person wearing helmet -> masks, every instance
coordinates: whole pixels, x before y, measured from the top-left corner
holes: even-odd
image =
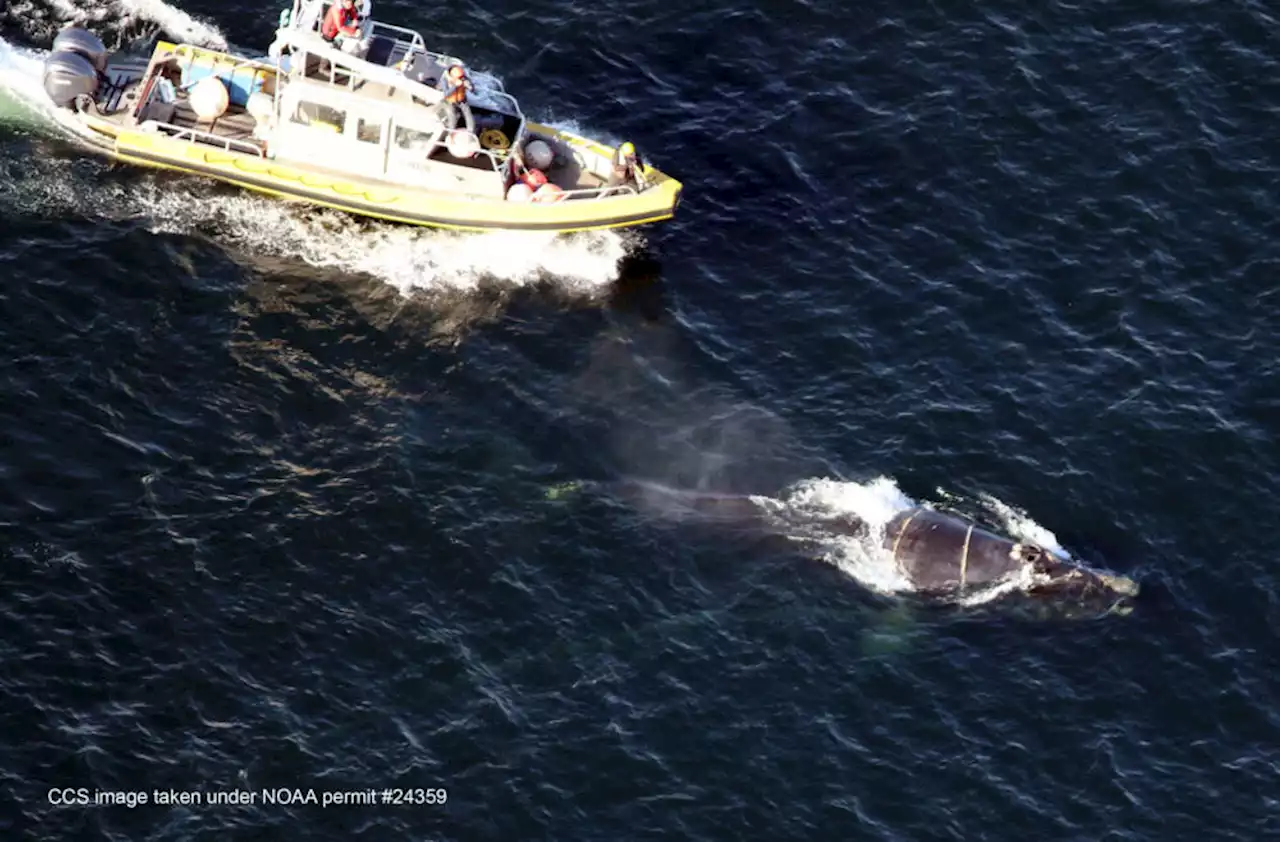
[[[641,170],[642,165],[639,159],[634,145],[628,141],[619,145],[613,154],[611,161],[611,170],[607,183],[607,187],[617,187],[634,183],[638,189],[643,190],[645,186],[644,177]]]
[[[441,76],[437,86],[444,93],[438,112],[450,132],[457,127],[460,112],[468,131],[475,133],[476,129],[475,121],[467,100],[467,91],[474,91],[474,87],[461,64],[452,64]]]

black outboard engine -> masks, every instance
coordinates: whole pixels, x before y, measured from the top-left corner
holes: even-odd
[[[86,96],[91,99],[98,91],[102,74],[105,70],[108,56],[107,50],[99,38],[86,30],[73,27],[61,32],[54,41],[53,48],[44,65],[43,82],[46,93],[58,107],[72,107],[78,98]]]
[[[84,29],[76,27],[71,27],[60,33],[55,39],[51,49],[51,53],[66,52],[72,52],[84,56],[98,72],[105,72],[108,56],[108,52],[103,43],[96,35]]]

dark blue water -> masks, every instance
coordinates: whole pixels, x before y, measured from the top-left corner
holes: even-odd
[[[1260,840],[1280,837],[1280,552],[1276,284],[1280,267],[1277,18],[1264,4],[1167,2],[1017,3],[502,3],[446,5],[377,0],[376,10],[503,79],[530,114],[615,142],[628,137],[687,185],[678,219],[656,229],[565,238],[456,237],[275,204],[228,188],[81,159],[25,101],[54,32],[74,19],[121,46],[157,33],[265,48],[278,10],[250,3],[17,0],[0,10],[0,442],[0,825],[4,838],[121,840],[456,839]],[[821,551],[593,491],[629,477],[867,514],[911,499],[978,513],[1143,582],[1131,616],[1039,624],[995,611],[924,614],[877,595],[864,547]],[[446,790],[445,804],[108,806],[51,805],[50,789],[130,792]]]

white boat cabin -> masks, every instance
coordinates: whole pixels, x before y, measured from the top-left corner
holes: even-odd
[[[476,136],[460,129],[451,134],[441,115],[443,93],[434,85],[446,68],[460,60],[427,51],[419,34],[366,20],[366,26],[379,53],[387,65],[369,61],[368,50],[352,53],[331,44],[312,28],[282,27],[273,46],[285,83],[277,86],[273,111],[276,116],[270,135],[270,148],[277,159],[304,162],[390,182],[501,199],[510,180],[507,150],[522,141],[526,124],[516,99],[499,89],[469,91],[467,99],[476,127]],[[294,4],[305,9],[327,5],[323,0]]]
[[[304,163],[390,182],[502,199],[509,180],[508,147],[521,141],[525,124],[517,109],[501,110],[470,104],[481,137],[501,137],[499,144],[483,149],[478,138],[460,129],[461,138],[452,136],[438,113],[442,93],[395,74],[393,69],[377,68],[385,73],[363,73],[352,58],[330,48],[321,53],[300,49],[281,60],[292,65],[286,83],[278,88],[272,110],[275,118],[266,135],[274,158]]]

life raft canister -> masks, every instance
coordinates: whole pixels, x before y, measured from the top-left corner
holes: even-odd
[[[517,182],[508,189],[506,196],[507,201],[516,202],[528,202],[532,200],[533,196],[533,190],[526,184],[521,182]]]
[[[457,158],[463,159],[473,157],[480,148],[479,143],[475,135],[464,129],[457,129],[449,133],[446,145],[449,154]]]

